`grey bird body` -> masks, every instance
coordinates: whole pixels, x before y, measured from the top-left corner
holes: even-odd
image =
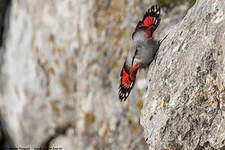
[[[153,60],[156,54],[159,47],[159,42],[153,39],[154,38],[146,39],[144,37],[145,35],[141,33],[135,33],[141,35],[134,36],[133,41],[132,41],[136,48],[136,56],[134,58],[133,64],[139,63],[140,68],[145,68],[149,66],[149,65]],[[139,32],[143,32],[144,33],[143,31],[139,31]],[[131,59],[130,57],[129,59]]]
[[[157,51],[159,47],[159,42],[153,39],[154,38],[147,39],[145,38],[146,34],[144,31],[138,31],[134,36],[131,42],[131,47],[129,51],[128,55],[126,59],[126,65],[130,67],[137,63],[139,64],[139,68],[144,68],[148,67],[150,63],[151,63],[154,58]]]
[[[134,32],[132,36],[131,45],[127,56],[123,67],[121,71],[120,80],[121,81],[119,89],[119,97],[121,101],[123,100],[125,101],[129,95],[131,90],[133,87],[135,83],[137,71],[139,69],[144,69],[148,67],[155,57],[157,53],[160,44],[161,43],[153,39],[153,33],[158,26],[160,22],[160,8],[157,6],[152,6],[145,14],[142,20],[138,23]]]

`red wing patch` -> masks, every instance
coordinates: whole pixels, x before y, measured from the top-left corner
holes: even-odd
[[[137,63],[133,68],[129,68],[127,69],[124,64],[124,66],[121,72],[120,78],[121,77],[120,81],[121,83],[120,82],[119,93],[119,98],[122,102],[123,99],[125,101],[129,95],[130,93],[130,92],[134,86],[136,78],[136,74],[139,66]]]
[[[146,37],[147,39],[151,38],[153,33],[158,26],[160,22],[160,8],[156,5],[153,6],[149,9],[148,10],[145,14],[142,20],[143,21],[139,21],[133,34],[132,37],[133,39],[134,34],[139,30],[144,30],[146,33]]]
[[[130,86],[132,81],[129,76],[129,74],[125,71],[125,67],[124,69],[123,67],[122,74],[121,81],[122,79],[121,83],[124,88],[129,88],[129,86]]]

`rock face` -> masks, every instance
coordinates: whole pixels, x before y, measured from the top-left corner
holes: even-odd
[[[117,0],[57,0],[53,1],[39,0],[18,0],[12,1],[9,19],[10,25],[4,45],[4,51],[0,51],[0,109],[5,131],[7,130],[12,139],[13,146],[27,148],[49,147],[80,150],[93,149],[144,150],[148,148],[143,135],[143,130],[140,124],[139,119],[143,105],[141,82],[137,81],[137,87],[132,92],[126,103],[120,103],[117,96],[120,70],[123,64],[122,57],[126,56],[132,32],[144,12],[155,2],[147,0],[138,1],[134,0],[125,1]],[[210,147],[219,148],[224,146],[224,95],[223,91],[225,78],[223,68],[224,62],[224,16],[224,1],[216,1],[198,2],[181,23],[171,30],[169,36],[161,46],[156,62],[151,65],[148,76],[150,81],[148,90],[149,96],[145,101],[141,122],[145,130],[146,141],[153,149],[174,148],[197,148]],[[167,14],[162,11],[162,20],[155,34],[158,39],[163,37],[175,23],[181,20],[187,8],[183,5],[175,8]]]
[[[2,46],[3,40],[4,24],[5,21],[3,20],[5,20],[6,12],[10,2],[10,0],[0,0],[0,48]]]
[[[3,63],[3,57],[5,46],[3,41],[6,39],[6,31],[8,30],[9,24],[9,18],[10,6],[9,8],[11,1],[12,0],[0,0],[0,67]]]
[[[158,56],[156,62],[151,65],[148,74],[148,96],[144,101],[144,106],[142,110],[141,123],[144,128],[144,133],[147,144],[149,144],[149,149],[210,149],[225,149],[225,0],[206,0],[204,1],[198,0],[194,6],[188,12],[184,19],[170,30],[167,38],[160,47]]]
[[[131,32],[135,27],[138,17],[137,9],[140,16],[146,9],[142,12],[140,6],[133,1],[126,2],[120,1],[70,0],[48,1],[44,0],[32,1],[20,0],[18,1],[12,1],[10,16],[10,26],[5,43],[6,49],[4,55],[4,64],[1,68],[0,85],[0,107],[1,113],[6,123],[8,131],[17,147],[31,148],[46,147],[55,147],[74,150],[74,147],[81,150],[90,149],[102,149],[107,146],[110,149],[146,149],[147,147],[144,140],[141,127],[139,123],[140,111],[137,106],[137,101],[132,101],[128,104],[123,105],[119,102],[117,94],[120,68],[123,62],[121,54],[126,54],[126,49],[129,44]],[[129,22],[133,23],[132,27]],[[136,17],[132,17],[134,13]],[[136,95],[133,99],[137,99]],[[149,3],[146,6],[152,5]]]
[[[10,26],[5,43],[4,57],[4,61],[0,65],[1,69],[0,82],[0,110],[6,124],[7,129],[17,147],[31,148],[46,147],[61,147],[65,149],[74,149],[74,146],[77,150],[94,149],[135,149],[142,150],[147,149],[147,145],[144,140],[143,131],[139,122],[140,111],[143,106],[140,89],[134,89],[127,103],[120,103],[117,96],[120,70],[123,64],[123,56],[125,56],[129,47],[130,38],[136,24],[143,14],[153,3],[148,0],[140,2],[133,0],[126,1],[116,0],[112,1],[108,0],[63,0],[51,1],[41,0],[33,1],[19,0],[17,1],[12,1],[10,15]],[[183,15],[183,12],[178,18]]]

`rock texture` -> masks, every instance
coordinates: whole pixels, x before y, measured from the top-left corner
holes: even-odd
[[[3,63],[3,59],[4,51],[5,47],[4,42],[6,38],[6,34],[8,30],[9,26],[9,18],[10,6],[9,8],[11,1],[12,0],[0,0],[0,67]],[[1,66],[0,68],[1,70]]]
[[[0,48],[2,46],[3,40],[4,25],[4,23],[6,11],[8,7],[7,8],[8,4],[9,6],[10,0],[0,0]]]
[[[10,28],[5,42],[6,48],[4,55],[4,65],[0,67],[2,71],[1,76],[0,100],[1,112],[6,122],[7,128],[15,143],[16,147],[20,147],[25,148],[29,147],[33,148],[56,147],[73,150],[74,148],[82,150],[89,149],[104,149],[105,146],[111,149],[146,149],[147,147],[143,138],[142,129],[139,123],[139,118],[140,112],[137,106],[137,101],[132,101],[128,104],[122,105],[117,98],[118,80],[120,69],[122,63],[121,54],[126,54],[126,50],[129,43],[129,38],[136,24],[137,16],[133,18],[132,14],[137,13],[134,8],[138,9],[140,15],[142,14],[140,6],[134,1],[125,2],[123,1],[95,1],[79,0],[75,1],[69,0],[48,1],[44,0],[32,1],[21,0],[12,2],[10,17]],[[129,22],[133,23],[132,27]],[[133,99],[137,99],[136,95]]]
[[[5,128],[9,133],[16,147],[27,148],[40,148],[51,147],[82,150],[89,149],[135,149],[142,150],[147,149],[147,145],[144,140],[143,131],[139,122],[140,111],[143,105],[142,98],[142,94],[138,88],[133,91],[127,103],[120,103],[117,96],[120,70],[123,64],[123,58],[127,53],[131,35],[138,21],[146,10],[153,4],[153,1],[139,1],[133,0],[125,1],[117,0],[113,1],[107,0],[63,0],[49,1],[43,0],[33,1],[19,0],[17,1],[12,1],[10,15],[10,27],[7,34],[7,38],[4,42],[5,50],[0,52],[1,58],[4,58],[4,63],[0,63],[0,110],[5,122]],[[175,24],[183,15],[186,9],[182,9],[179,15],[172,19],[167,19],[167,23]]]
[[[149,145],[149,149],[182,149],[186,150],[190,149],[203,150],[225,149],[225,0],[206,0],[204,1],[198,0],[194,6],[188,12],[184,19],[170,30],[168,38],[163,43],[160,48],[156,62],[151,65],[148,74],[148,96],[144,101],[144,106],[142,110],[141,123],[144,128],[145,140]]]
[[[140,114],[143,104],[141,88],[137,88],[132,91],[131,95],[126,103],[120,103],[117,96],[119,81],[119,76],[123,61],[122,57],[126,56],[132,32],[145,11],[153,4],[153,1],[146,0],[142,1],[131,0],[127,1],[115,0],[56,0],[52,1],[40,0],[18,0],[12,2],[10,12],[10,25],[6,40],[4,41],[5,49],[0,55],[4,57],[4,63],[0,63],[0,108],[1,114],[4,119],[4,130],[8,131],[16,147],[27,148],[44,148],[49,147],[69,149],[74,150],[96,149],[143,150],[148,148],[143,135],[143,130],[139,122]],[[171,27],[178,22],[184,15],[186,8],[185,6],[180,6],[166,14],[162,12],[162,21],[156,34],[158,38],[163,37],[168,31],[168,23]],[[143,87],[139,81],[136,87]]]

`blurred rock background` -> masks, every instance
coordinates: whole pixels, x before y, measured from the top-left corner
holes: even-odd
[[[160,143],[154,143],[149,131],[160,123],[159,117],[151,124],[145,116],[154,116],[149,111],[154,110],[149,102],[154,101],[151,96],[143,99],[147,85],[153,82],[145,83],[145,77],[143,71],[141,74],[134,89],[126,102],[122,104],[118,99],[119,74],[129,47],[130,38],[138,22],[149,7],[154,4],[162,5],[162,16],[161,23],[155,34],[155,38],[160,39],[170,32],[176,32],[176,24],[180,22],[195,2],[194,0],[112,0],[58,0],[52,1],[40,0],[36,1],[30,0],[19,0],[15,1],[1,0],[0,5],[1,26],[0,71],[0,110],[3,129],[0,137],[4,147],[53,147],[82,150],[91,149],[101,149],[144,150]],[[142,124],[145,130],[145,138],[140,123],[140,115],[142,119]],[[150,66],[150,72],[156,73],[153,68],[155,64]],[[153,76],[157,77],[161,74],[149,74],[148,78]],[[149,85],[147,94],[153,95]],[[167,49],[167,45],[171,45],[172,40],[162,47]],[[154,84],[164,79],[156,78]],[[164,58],[160,49],[160,59]],[[187,143],[175,142],[180,145]],[[10,7],[9,13],[5,10]],[[187,21],[191,18],[190,13]],[[195,12],[197,16],[200,12]],[[172,39],[169,34],[168,38]]]

